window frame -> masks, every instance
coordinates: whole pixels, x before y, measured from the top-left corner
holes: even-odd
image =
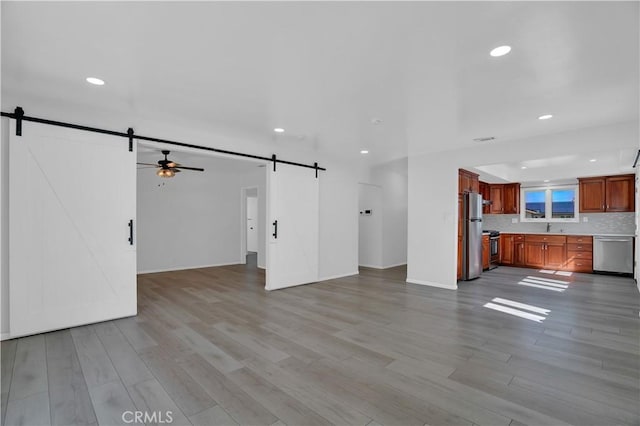
[[[571,184],[569,185],[548,186],[528,187],[521,187],[520,200],[520,222],[539,223],[555,222],[566,223],[579,223],[579,186],[576,184]],[[551,217],[553,213],[552,210],[552,190],[568,190],[573,190],[575,195],[574,204],[574,218],[555,218]],[[545,190],[545,217],[541,218],[526,218],[526,191],[542,191]]]

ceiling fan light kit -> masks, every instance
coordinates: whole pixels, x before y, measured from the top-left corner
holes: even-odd
[[[175,176],[175,172],[173,170],[169,169],[164,169],[160,168],[156,173],[159,177],[164,178],[170,178]]]

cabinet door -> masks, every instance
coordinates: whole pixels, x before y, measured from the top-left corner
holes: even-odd
[[[518,214],[520,210],[520,184],[516,183],[504,185],[503,190],[503,212],[506,214]]]
[[[463,231],[462,226],[463,228],[463,199],[462,195],[459,194],[458,199],[458,237],[462,237]]]
[[[606,178],[590,178],[588,179],[580,179],[579,188],[580,207],[579,211],[582,213],[601,212],[605,212],[605,202]]]
[[[566,262],[566,244],[556,243],[545,243],[545,268],[554,269],[561,269],[565,266]]]
[[[503,214],[503,185],[490,185],[490,199],[492,203],[490,207],[490,214]]]
[[[513,264],[513,256],[514,242],[513,235],[508,235],[502,234],[500,240],[501,240],[500,255],[500,263],[504,265],[509,265]]]
[[[542,268],[545,266],[545,252],[544,248],[546,243],[540,242],[524,242],[525,252],[525,262],[527,266],[537,267]]]
[[[516,266],[523,266],[526,264],[525,261],[525,243],[523,242],[515,242],[513,248],[513,265]]]
[[[481,192],[480,191],[479,188],[479,183],[478,176],[474,175],[470,177],[470,192],[477,193]]]
[[[457,277],[458,281],[461,278],[462,274],[462,237],[460,236],[459,235],[458,239],[457,268]]]
[[[488,184],[484,182],[479,182],[479,192],[482,196],[483,200],[490,200],[490,197],[489,184]],[[489,214],[490,212],[490,206],[488,205],[483,205],[483,214]]]
[[[626,175],[622,176],[606,177],[606,212],[631,212],[635,211],[634,200],[634,175]]]
[[[489,269],[490,263],[490,247],[489,236],[484,235],[482,239],[482,258],[483,270],[485,270]]]

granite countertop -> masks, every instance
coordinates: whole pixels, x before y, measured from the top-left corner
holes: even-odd
[[[593,236],[616,237],[634,237],[637,235],[631,234],[610,234],[588,233],[562,232],[543,232],[521,231],[500,231],[501,234],[511,234],[534,235],[539,235],[562,236]]]

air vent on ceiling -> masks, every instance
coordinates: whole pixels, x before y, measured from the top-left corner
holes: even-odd
[[[495,140],[497,138],[493,137],[482,137],[478,138],[474,138],[473,141],[479,142],[483,142]]]

